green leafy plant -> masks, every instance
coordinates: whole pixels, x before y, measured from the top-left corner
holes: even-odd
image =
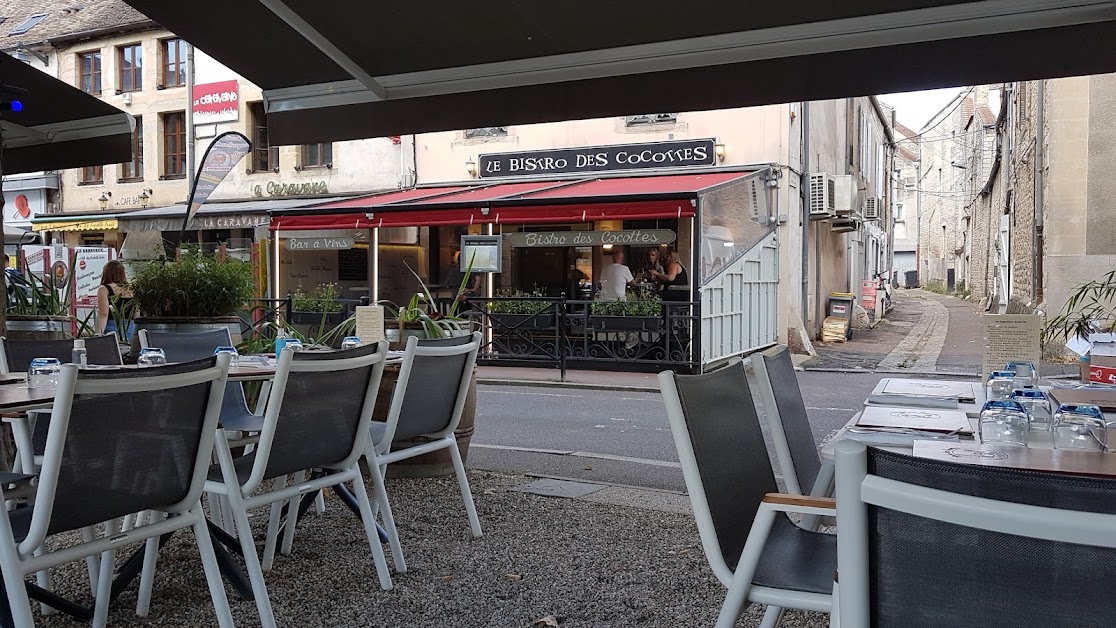
[[[416,279],[421,287],[421,292],[414,293],[406,305],[401,306],[385,300],[375,303],[384,307],[386,312],[394,318],[401,330],[408,324],[420,324],[428,338],[436,338],[449,337],[466,330],[472,322],[458,315],[458,307],[462,301],[461,297],[465,292],[475,258],[475,254],[470,260],[458,289],[446,314],[432,313],[430,309],[436,302],[430,290],[420,276],[405,261],[404,264]]]
[[[300,312],[315,312],[335,313],[343,311],[343,304],[339,301],[340,291],[334,283],[324,283],[319,285],[311,291],[305,293],[300,287],[292,295],[293,310]]]
[[[323,325],[306,333],[299,330],[281,318],[262,320],[251,328],[237,348],[238,352],[246,354],[272,352],[274,343],[281,330],[289,337],[299,340],[306,347],[334,347],[343,337],[355,335],[356,319],[354,314],[337,325],[328,328]]]
[[[17,287],[9,296],[7,308],[7,314],[37,316],[69,316],[71,302],[70,291],[65,288],[60,288],[49,278],[44,278],[34,273],[29,273],[22,276],[26,283]],[[69,285],[69,274],[64,284]]]
[[[218,260],[216,256],[194,251],[183,252],[179,260],[154,260],[137,267],[131,284],[134,307],[145,317],[175,317],[210,318],[236,315],[254,295],[251,265],[233,258]]]
[[[1094,332],[1106,333],[1116,331],[1116,269],[1105,274],[1102,278],[1079,285],[1068,298],[1058,316],[1049,320],[1044,329],[1044,338],[1048,340],[1079,337],[1086,338]]]
[[[607,316],[657,317],[662,315],[662,309],[661,298],[651,290],[637,290],[627,301],[600,301],[592,303],[590,311],[592,315]]]
[[[552,306],[549,302],[543,301],[527,300],[534,298],[540,298],[544,296],[540,291],[525,292],[518,290],[505,290],[500,293],[501,300],[494,300],[488,303],[488,311],[493,314],[511,314],[532,315],[544,312]]]
[[[927,282],[922,286],[924,290],[937,294],[947,294],[947,290],[944,282],[937,280],[932,280]]]

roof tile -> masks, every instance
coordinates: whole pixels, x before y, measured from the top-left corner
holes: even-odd
[[[104,28],[144,24],[151,20],[121,0],[38,0],[31,2],[24,0],[0,0],[0,18],[5,18],[0,27],[0,50],[11,50],[19,44],[32,45],[51,39]],[[25,33],[13,36],[8,34],[31,16],[47,14],[43,20]]]

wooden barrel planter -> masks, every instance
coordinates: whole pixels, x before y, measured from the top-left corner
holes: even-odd
[[[65,339],[71,337],[72,318],[67,316],[14,315],[9,314],[6,318],[6,337],[15,340],[52,340]]]
[[[388,465],[387,477],[435,477],[452,475],[454,471],[448,448],[399,461]],[[466,462],[470,443],[474,430],[476,411],[476,375],[474,371],[460,422],[454,433],[462,460]],[[398,379],[399,365],[389,365],[385,367],[373,416],[373,420],[386,421],[389,412],[393,391]],[[417,438],[397,443],[393,450],[404,448],[420,442],[429,442],[428,438]]]

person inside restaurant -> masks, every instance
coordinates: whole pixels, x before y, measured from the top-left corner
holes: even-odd
[[[612,264],[604,269],[601,276],[601,285],[600,300],[607,301],[626,301],[626,291],[628,286],[636,283],[632,272],[624,263],[624,251],[618,247],[612,252]]]
[[[650,275],[662,284],[661,296],[664,301],[689,301],[689,288],[688,273],[679,261],[677,251],[672,248],[667,249],[663,257],[663,265],[664,271],[660,272],[653,269],[649,270]]]

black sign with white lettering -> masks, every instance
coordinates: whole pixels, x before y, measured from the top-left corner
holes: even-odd
[[[635,144],[510,153],[480,154],[477,175],[482,178],[508,177],[642,169],[706,166],[715,165],[716,161],[714,139],[705,139],[642,144]]]

